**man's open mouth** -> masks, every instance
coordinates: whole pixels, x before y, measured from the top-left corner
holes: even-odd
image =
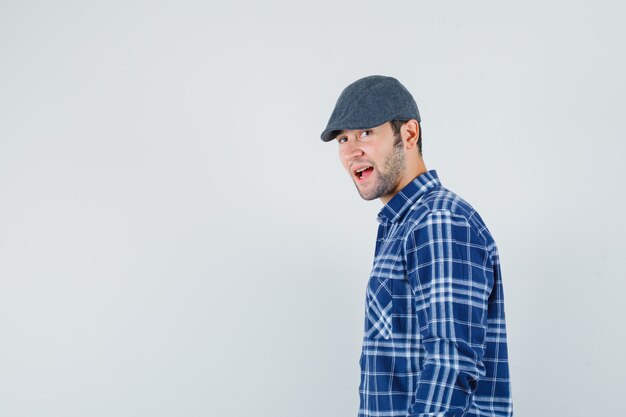
[[[353,172],[356,178],[360,181],[364,180],[368,177],[370,176],[373,171],[373,167],[369,166],[365,166],[355,169]]]

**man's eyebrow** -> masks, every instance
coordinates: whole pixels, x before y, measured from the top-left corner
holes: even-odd
[[[346,130],[341,130],[339,131],[338,131],[334,134],[333,139],[336,139],[343,134],[347,133],[346,132]]]

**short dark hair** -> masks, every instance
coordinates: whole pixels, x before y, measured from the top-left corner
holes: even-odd
[[[398,144],[401,140],[400,132],[401,126],[405,124],[408,120],[391,120],[390,123],[396,140],[394,144]],[[422,156],[422,131],[421,124],[422,123],[418,122],[419,131],[417,143],[419,155]]]

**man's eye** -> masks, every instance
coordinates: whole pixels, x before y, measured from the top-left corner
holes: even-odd
[[[363,137],[368,136],[373,132],[370,130],[365,130],[361,132],[360,133],[360,137]]]
[[[343,141],[348,139],[345,137],[339,137],[338,139],[337,137],[337,141],[341,144],[342,143],[346,143]]]

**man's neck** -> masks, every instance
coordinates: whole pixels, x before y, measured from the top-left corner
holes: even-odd
[[[379,199],[383,205],[386,205],[396,194],[417,177],[427,171],[425,164],[420,159],[420,163],[416,165],[415,169],[405,171],[406,173],[401,179],[396,187],[395,191],[391,194],[382,196]]]

